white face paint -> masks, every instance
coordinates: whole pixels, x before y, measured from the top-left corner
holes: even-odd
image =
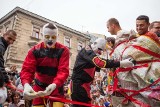
[[[49,25],[47,24],[46,24],[45,26],[44,24],[43,31],[43,37],[44,43],[48,46],[46,47],[50,48],[54,47],[57,40],[58,33],[58,29],[56,28],[57,29],[52,29],[45,27]],[[55,26],[55,25],[54,24],[54,26]]]
[[[91,44],[92,49],[97,55],[101,55],[102,52],[105,51],[106,47],[106,40],[102,38],[97,38],[99,39],[96,39],[92,45]]]

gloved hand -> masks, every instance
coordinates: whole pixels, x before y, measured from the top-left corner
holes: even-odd
[[[27,83],[24,85],[24,93],[23,91],[24,98],[30,100],[35,98],[39,96],[38,95],[37,92],[34,91],[31,86]]]
[[[57,84],[54,83],[50,84],[47,88],[46,86],[46,90],[44,92],[45,96],[49,95],[56,89],[56,85]]]
[[[120,61],[120,67],[125,67],[123,68],[128,67],[133,67],[134,65],[134,64],[131,59],[127,59]]]

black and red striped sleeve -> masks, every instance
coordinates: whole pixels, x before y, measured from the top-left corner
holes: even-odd
[[[101,68],[108,68],[119,67],[120,66],[120,62],[118,61],[111,60],[107,59],[104,59],[98,56],[93,52],[95,51],[90,50],[86,50],[85,48],[83,49],[82,49],[80,54],[81,56],[82,57],[87,61],[95,65],[96,67]]]

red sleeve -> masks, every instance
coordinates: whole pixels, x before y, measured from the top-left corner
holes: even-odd
[[[33,51],[34,48],[33,48],[30,50],[29,51],[24,61],[21,72],[20,71],[20,76],[22,84],[24,85],[25,83],[29,83],[29,84],[33,81],[35,72],[36,70],[36,61],[35,56],[34,56],[32,51]]]
[[[83,60],[84,59],[90,63],[95,65],[96,67],[101,68],[108,68],[119,67],[120,66],[120,62],[118,61],[111,60],[107,59],[103,59],[103,58],[97,56],[94,52],[94,51],[88,48],[84,49],[84,47],[80,52],[79,54],[82,58],[83,56]]]
[[[62,86],[65,82],[69,75],[69,50],[66,48],[64,48],[64,50],[62,54],[60,60],[59,58],[59,63],[58,70],[57,74],[53,81],[53,84],[54,82],[57,86],[58,87]]]

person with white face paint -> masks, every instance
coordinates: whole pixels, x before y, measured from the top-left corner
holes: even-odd
[[[56,44],[58,34],[58,30],[56,26],[51,26],[50,24],[46,24],[45,26],[44,24],[43,31],[43,37],[44,41],[48,48],[54,48],[55,46],[55,42]],[[52,29],[52,30],[51,31],[51,29]]]
[[[105,68],[122,67],[131,67],[135,65],[130,61],[127,59],[128,60],[118,61],[117,62],[113,60],[103,59],[98,56],[101,55],[102,52],[106,50],[106,40],[102,38],[99,38],[95,40],[93,44],[89,45],[84,48],[83,47],[79,53],[78,53],[75,64],[73,69],[73,73],[71,79],[72,79],[71,86],[72,92],[71,96],[72,100],[87,103],[91,103],[90,100],[91,102],[90,93],[89,95],[91,88],[90,90],[90,86],[92,82],[94,77],[95,71],[100,71],[101,68]],[[73,107],[85,107],[87,106],[78,105],[74,105],[73,103]]]
[[[42,107],[46,106],[55,107],[63,107],[63,103],[59,102],[54,102],[44,98],[44,96],[54,96],[62,98],[64,97],[62,93],[63,87],[64,82],[65,82],[69,75],[69,49],[65,46],[57,42],[58,33],[58,29],[55,24],[51,23],[48,23],[43,26],[43,42],[39,43],[29,50],[28,54],[25,59],[23,65],[22,70],[20,74],[21,81],[24,86],[24,90],[23,95],[24,93],[24,98],[29,100],[33,99],[32,105],[36,107]],[[29,85],[33,80],[34,78],[35,84],[33,88]]]

